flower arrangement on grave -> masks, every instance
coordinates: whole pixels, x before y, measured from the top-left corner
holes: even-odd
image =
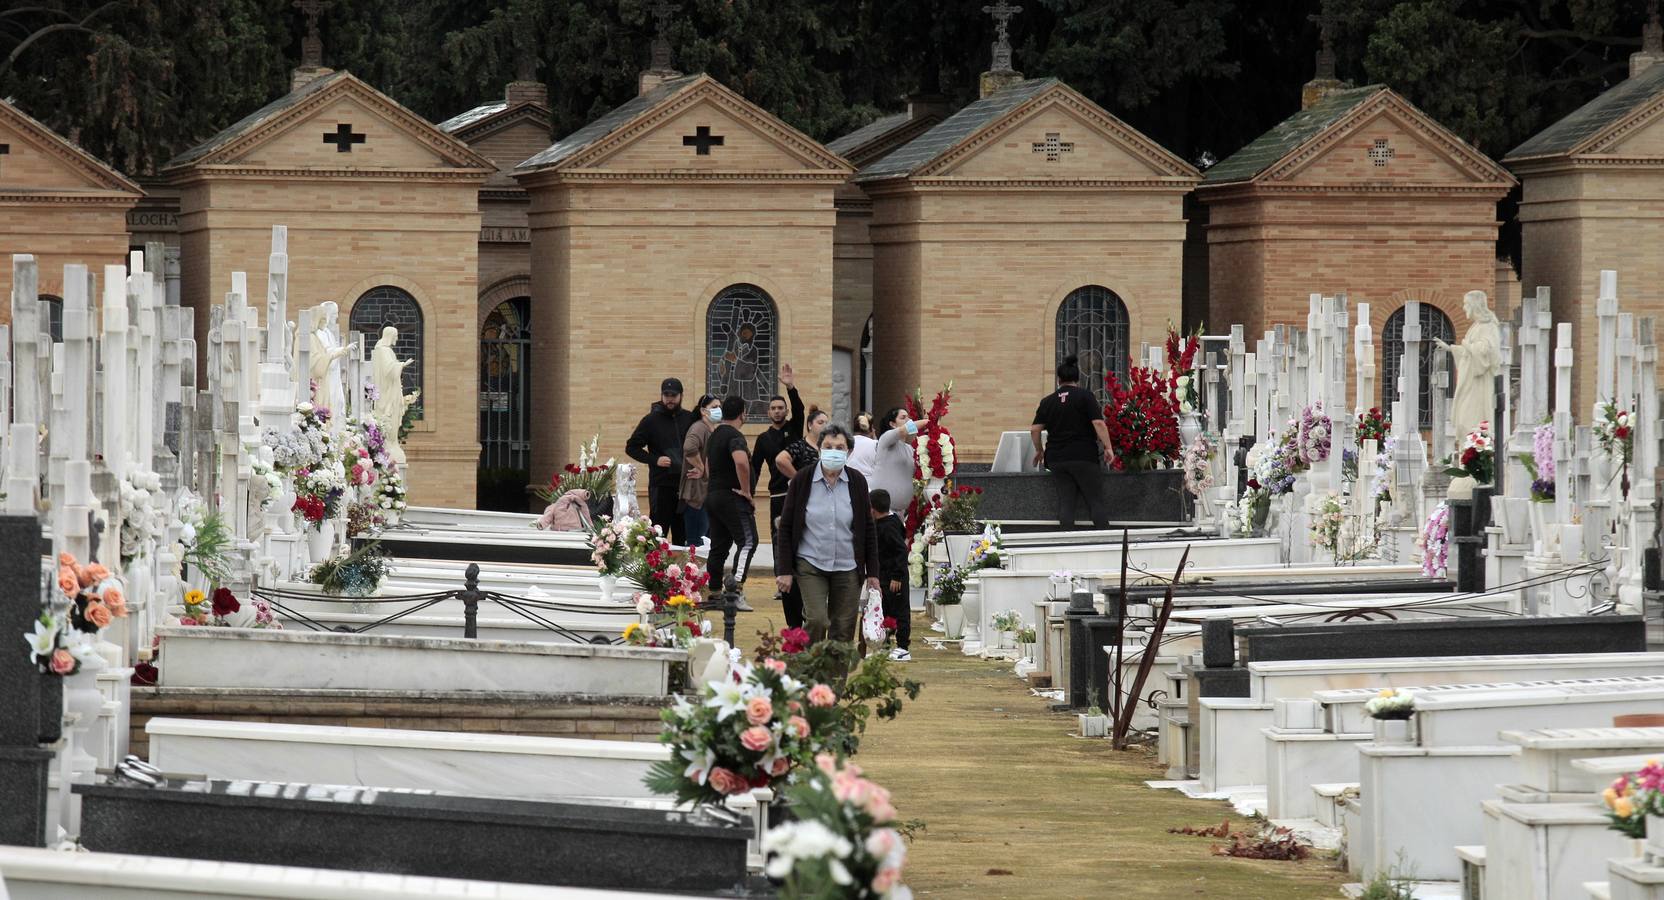
[[[210,512],[201,500],[191,497],[181,507],[180,545],[179,560],[201,573],[211,583],[221,583],[230,578],[234,537],[223,516],[216,512]]]
[[[901,834],[896,828],[896,813],[887,790],[862,777],[861,770],[851,763],[840,763],[831,754],[818,754],[806,777],[786,790],[796,819],[771,828],[760,844],[767,859],[765,874],[781,883],[779,895],[787,900],[840,900],[844,898],[881,898],[885,900],[912,900],[912,892],[899,882],[907,851]]]
[[[1017,641],[1021,644],[1033,644],[1037,642],[1037,629],[1032,626],[1023,626],[1017,629]]]
[[[1391,430],[1391,419],[1377,407],[1372,407],[1368,410],[1358,414],[1356,425],[1356,444],[1361,448],[1365,440],[1375,440],[1379,446],[1387,440]]]
[[[1186,491],[1199,499],[1214,483],[1212,460],[1216,447],[1203,432],[1183,451],[1182,466],[1184,473],[1184,484]]]
[[[1622,496],[1627,499],[1629,487],[1628,469],[1633,453],[1633,435],[1634,415],[1629,411],[1619,409],[1613,401],[1604,401],[1599,408],[1599,415],[1592,427],[1595,443],[1606,457],[1619,465]]]
[[[99,667],[103,662],[97,651],[98,635],[116,619],[126,617],[125,593],[121,581],[99,563],[82,564],[71,554],[62,552],[59,556],[56,578],[31,632],[25,634],[32,658],[41,671],[61,676],[77,674],[84,666]]]
[[[990,624],[995,632],[1016,632],[1022,628],[1022,620],[1020,614],[1013,610],[1009,610],[996,613],[990,617]]]
[[[963,567],[955,567],[944,563],[938,565],[935,576],[932,580],[932,587],[930,598],[933,603],[944,606],[962,604],[967,572]]]
[[[968,574],[983,569],[1000,567],[1004,554],[1003,536],[999,525],[990,524],[985,527],[982,537],[968,549],[965,565]]]
[[[1200,326],[1190,334],[1181,336],[1169,321],[1168,333],[1165,344],[1165,355],[1168,365],[1168,379],[1176,399],[1178,414],[1185,415],[1197,412],[1200,404],[1199,392],[1195,382],[1194,367],[1195,357],[1200,348]]]
[[[1555,485],[1556,465],[1553,454],[1554,430],[1552,422],[1546,422],[1533,428],[1532,450],[1518,453],[1514,456],[1522,465],[1531,479],[1530,496],[1531,501],[1541,503],[1552,502],[1555,498]]]
[[[1309,532],[1312,548],[1328,553],[1338,564],[1343,556],[1340,547],[1341,532],[1345,523],[1344,510],[1340,496],[1337,492],[1331,491],[1325,494],[1319,502],[1311,521]]]
[[[1648,759],[1639,771],[1621,776],[1602,792],[1601,798],[1610,822],[1609,828],[1631,838],[1646,838],[1646,820],[1648,815],[1664,816],[1664,769],[1656,759]]]
[[[599,459],[599,437],[597,433],[589,443],[580,447],[578,462],[566,464],[562,471],[553,476],[548,486],[537,488],[534,492],[544,503],[553,503],[563,495],[575,489],[587,490],[591,502],[596,503],[613,495],[615,487],[616,462],[614,458],[608,458],[604,462]]]
[[[121,515],[120,544],[121,565],[125,568],[147,553],[149,548],[166,533],[168,514],[159,476],[153,472],[135,471],[121,476],[118,489],[118,507]]]
[[[1415,707],[1414,695],[1407,689],[1400,690],[1387,687],[1365,703],[1363,709],[1366,716],[1381,720],[1406,720],[1412,717]]]
[[[1415,542],[1422,552],[1422,570],[1425,577],[1436,577],[1444,575],[1448,569],[1448,554],[1450,539],[1450,524],[1451,514],[1448,502],[1441,501],[1430,514]]]
[[[616,520],[603,515],[592,522],[588,540],[591,551],[591,560],[599,575],[617,577],[621,576],[634,557],[643,557],[649,548],[656,548],[663,541],[662,530],[646,519],[625,518]]]
[[[808,684],[788,674],[786,661],[770,658],[758,664],[737,663],[726,678],[702,684],[694,702],[683,696],[661,714],[665,727],[660,740],[671,747],[670,759],[654,763],[643,782],[655,793],[674,796],[679,803],[719,803],[725,797],[784,782],[796,768],[807,765],[824,749],[818,736],[836,714],[837,696],[826,683]]]
[[[904,399],[904,406],[910,418],[918,423],[918,435],[914,477],[915,481],[941,480],[951,478],[957,470],[956,449],[952,436],[942,423],[949,410],[953,385],[951,381],[936,394],[927,408],[918,389]]]
[[[1375,460],[1375,469],[1370,488],[1370,496],[1377,505],[1391,501],[1393,453],[1397,439],[1389,434],[1380,444]]]
[[[1305,406],[1299,417],[1298,440],[1298,452],[1307,469],[1327,460],[1331,452],[1333,423],[1330,417],[1324,413],[1321,402]]]
[[[663,602],[648,592],[639,592],[633,597],[636,609],[643,621],[627,624],[620,637],[627,645],[687,649],[695,638],[707,637],[714,633],[714,625],[710,619],[697,619],[698,601],[685,595],[676,593]]]
[[[643,551],[628,550],[620,575],[642,588],[631,598],[642,621],[626,626],[621,638],[629,645],[686,648],[694,638],[709,636],[714,632],[712,621],[697,619],[702,593],[708,585],[709,576],[692,551],[676,551],[653,530],[656,542]]]
[[[915,587],[925,587],[929,548],[941,542],[947,533],[969,533],[975,530],[978,509],[982,498],[982,489],[974,487],[960,487],[949,481],[943,491],[933,496],[925,496],[920,482],[915,482],[916,489],[914,501],[909,508],[909,568],[911,584]],[[923,516],[916,522],[910,521],[917,516]]]
[[[1482,485],[1492,484],[1495,470],[1495,451],[1489,421],[1481,421],[1475,429],[1466,435],[1459,449],[1446,462],[1445,474],[1454,477],[1467,477]]]
[[[179,620],[179,624],[185,626],[206,626],[227,627],[231,625],[228,617],[242,610],[242,604],[228,588],[218,587],[209,596],[200,590],[187,590],[184,596],[185,615]],[[242,627],[281,630],[281,624],[276,621],[268,602],[257,597],[251,597],[250,602],[254,618]]]
[[[348,552],[340,553],[314,566],[308,576],[310,582],[321,587],[325,593],[334,596],[366,597],[374,594],[387,574],[388,569],[385,556],[378,541],[369,541]]]
[[[895,719],[907,700],[917,699],[923,684],[899,676],[900,667],[891,661],[886,651],[888,642],[869,642],[869,653],[862,657],[854,643],[827,640],[811,643],[807,632],[800,628],[782,630],[779,634],[759,633],[754,660],[759,665],[772,658],[785,661],[790,676],[805,684],[824,684],[831,688],[836,699],[832,709],[837,713],[815,731],[823,747],[841,757],[851,756],[858,752],[860,740],[872,715],[885,720]]]
[[[280,474],[292,475],[298,470],[321,465],[327,458],[337,455],[336,439],[328,430],[329,410],[304,402],[297,405],[291,419],[293,430],[283,433],[274,427],[265,428],[263,443],[272,450],[273,466]]]
[[[1179,406],[1172,377],[1153,369],[1135,366],[1130,369],[1125,384],[1112,372],[1106,377],[1111,398],[1104,410],[1105,424],[1116,454],[1113,466],[1120,471],[1146,471],[1156,468],[1164,462],[1178,459],[1181,452],[1178,424]]]

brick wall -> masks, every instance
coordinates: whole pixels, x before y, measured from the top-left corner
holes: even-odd
[[[100,294],[90,298],[95,308],[101,301],[105,265],[126,265],[129,246],[125,215],[136,201],[136,197],[130,200],[113,200],[91,205],[49,202],[0,201],[0,324],[10,324],[13,254],[32,254],[36,258],[39,293],[62,297],[63,292],[63,267],[67,264],[85,264],[97,278]]]
[[[165,717],[272,723],[564,737],[647,742],[656,741],[663,727],[659,716],[664,702],[585,698],[568,695],[402,695],[395,692],[304,692],[235,692],[155,687],[134,689],[130,733],[133,754],[148,758],[148,739],[143,728],[151,717]]]

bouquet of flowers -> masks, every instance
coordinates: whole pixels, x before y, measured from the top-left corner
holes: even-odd
[[[951,478],[957,469],[956,448],[951,435],[940,422],[948,414],[953,386],[951,381],[936,394],[928,408],[924,405],[922,395],[918,390],[904,400],[904,406],[910,418],[919,423],[918,450],[915,454],[915,481]]]
[[[1165,355],[1168,365],[1168,379],[1177,402],[1177,412],[1182,415],[1196,412],[1199,406],[1199,393],[1195,384],[1194,367],[1195,357],[1200,347],[1200,328],[1188,335],[1181,337],[1169,321],[1168,334],[1165,345]]]
[[[1447,502],[1441,501],[1429,516],[1418,537],[1416,543],[1423,553],[1422,570],[1425,577],[1435,577],[1443,575],[1448,569],[1448,552],[1450,540],[1449,536],[1451,512]]]
[[[1155,468],[1163,462],[1177,459],[1181,451],[1178,425],[1179,405],[1173,380],[1152,368],[1131,367],[1125,384],[1112,372],[1107,378],[1111,399],[1104,409],[1104,417],[1111,443],[1117,453],[1113,467],[1122,471],[1143,471]]]
[[[229,589],[221,587],[214,590],[210,598],[199,590],[188,590],[184,596],[185,614],[179,621],[179,625],[229,627],[228,617],[241,610],[241,604]],[[282,626],[275,619],[267,601],[255,597],[250,600],[254,613],[254,618],[246,627],[280,630]]]
[[[1648,815],[1664,815],[1664,769],[1657,760],[1648,760],[1639,771],[1620,777],[1602,792],[1602,800],[1608,811],[1609,827],[1631,838],[1646,838],[1646,819]]]
[[[1597,445],[1606,456],[1623,466],[1627,466],[1631,460],[1633,448],[1633,415],[1628,411],[1619,409],[1613,401],[1605,401],[1600,406],[1600,415],[1593,424],[1592,430]]]
[[[946,490],[935,498],[933,514],[936,518],[939,531],[943,533],[966,533],[974,530],[983,490],[976,487],[962,487],[950,484]]]
[[[736,663],[727,678],[702,685],[694,703],[684,696],[662,714],[665,728],[660,741],[671,746],[671,758],[654,763],[644,781],[653,792],[676,797],[678,803],[720,803],[723,798],[786,780],[796,767],[809,764],[823,748],[817,735],[833,719],[837,698],[832,688],[822,682],[811,686],[788,675],[785,661],[768,657],[758,664]]]
[[[1004,551],[1003,538],[999,526],[990,524],[985,527],[982,538],[969,549],[965,565],[968,572],[972,572],[987,568],[996,568],[1000,566]]]
[[[764,874],[781,882],[780,897],[795,900],[829,898],[882,898],[886,900],[911,900],[912,892],[899,882],[907,851],[900,833],[894,828],[896,813],[887,790],[862,777],[860,768],[848,763],[841,764],[830,754],[818,754],[807,777],[786,791],[797,819],[774,827],[763,838],[762,849],[768,858]]]
[[[1387,720],[1405,720],[1411,718],[1415,708],[1414,697],[1408,689],[1398,690],[1388,688],[1383,690],[1364,704],[1364,714],[1374,719]]]
[[[1375,461],[1375,469],[1370,489],[1370,495],[1377,504],[1391,501],[1392,479],[1392,462],[1396,439],[1390,435],[1380,444]]]
[[[1445,474],[1454,477],[1468,477],[1480,484],[1490,484],[1494,478],[1495,452],[1489,421],[1481,421],[1476,428],[1465,437],[1459,450],[1446,463]]]
[[[148,547],[165,533],[169,521],[165,506],[166,498],[161,492],[160,478],[156,473],[136,471],[125,475],[120,479],[118,503],[121,516],[120,549],[122,565],[126,567],[146,553]]]
[[[1331,491],[1322,498],[1310,524],[1310,538],[1313,548],[1327,553],[1339,563],[1342,556],[1340,549],[1340,534],[1345,521],[1341,500],[1338,493]]]
[[[1194,442],[1184,450],[1182,465],[1184,473],[1184,487],[1191,495],[1198,498],[1214,484],[1211,462],[1216,448],[1205,434],[1199,434]]]
[[[341,458],[331,457],[314,466],[300,469],[294,473],[296,497],[292,509],[303,517],[310,528],[319,529],[325,521],[332,519],[340,514],[342,502],[348,490],[347,476]]]
[[[337,441],[327,428],[332,414],[329,409],[304,402],[297,405],[291,419],[292,431],[280,432],[274,427],[266,428],[264,435],[264,443],[272,449],[274,466],[286,475],[301,469],[318,466],[331,456],[338,456]]]
[[[662,542],[662,530],[646,519],[633,519],[627,518],[616,520],[603,516],[594,521],[589,536],[592,562],[600,575],[621,576],[634,557],[643,557],[649,548],[657,548]]]
[[[996,613],[989,619],[994,632],[1016,632],[1022,628],[1022,620],[1020,614],[1013,609]]]
[[[1304,408],[1300,416],[1298,431],[1298,449],[1300,460],[1304,463],[1306,468],[1324,461],[1329,457],[1332,441],[1332,420],[1324,413],[1321,403],[1315,403]]]
[[[388,572],[386,558],[377,541],[370,541],[343,555],[337,555],[316,565],[308,575],[311,583],[321,586],[326,594],[338,596],[365,597],[373,595]]]
[[[544,503],[552,503],[567,492],[576,489],[586,490],[592,501],[598,502],[613,495],[615,487],[615,458],[608,458],[603,462],[599,460],[599,436],[597,433],[589,443],[580,447],[578,463],[568,463],[561,472],[555,475],[548,486],[536,489],[535,493]]]
[[[193,497],[183,504],[181,511],[181,548],[178,555],[181,561],[192,566],[211,582],[219,583],[229,579],[234,538],[223,517],[218,512],[207,512],[204,502]]]
[[[259,451],[260,445],[246,445],[245,456],[249,459],[252,473],[251,483],[259,486],[250,492],[254,497],[258,498],[259,510],[263,513],[270,509],[277,497],[281,494],[283,489],[282,476],[279,471],[266,461]]]
[[[1356,443],[1361,447],[1364,441],[1373,439],[1380,445],[1387,441],[1391,428],[1391,421],[1378,407],[1372,407],[1365,412],[1359,414],[1356,425]]]
[[[676,594],[663,601],[646,592],[639,592],[633,597],[637,611],[642,617],[642,621],[631,623],[624,628],[621,636],[625,643],[634,646],[687,648],[694,638],[709,636],[714,632],[714,624],[708,619],[696,620],[698,600],[682,594]]]
[[[30,647],[31,657],[42,671],[62,676],[75,674],[85,665],[96,667],[103,662],[96,648],[99,633],[116,619],[126,617],[125,594],[120,581],[103,565],[96,563],[82,565],[72,554],[64,553],[59,555],[55,591],[50,592],[32,631],[24,636]]]
[[[1530,498],[1533,502],[1552,502],[1555,498],[1556,465],[1553,452],[1554,430],[1552,423],[1537,425],[1533,431],[1533,444],[1531,452],[1517,454],[1517,458],[1531,477]]]
[[[955,567],[945,564],[939,564],[937,576],[933,579],[931,601],[938,605],[954,605],[962,603],[966,584],[967,570],[962,567]]]

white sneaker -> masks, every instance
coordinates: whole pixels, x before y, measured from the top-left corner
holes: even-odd
[[[894,648],[890,653],[890,660],[895,661],[904,662],[911,661],[912,657],[908,650],[901,648]]]

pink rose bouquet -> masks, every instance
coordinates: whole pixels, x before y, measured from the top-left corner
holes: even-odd
[[[888,791],[863,777],[860,769],[852,764],[841,764],[829,754],[819,754],[807,776],[787,790],[797,820],[774,827],[765,835],[761,846],[768,858],[764,873],[782,883],[779,894],[783,898],[837,897],[903,900],[913,895],[899,880],[906,856],[905,842],[895,827],[897,816]]]

